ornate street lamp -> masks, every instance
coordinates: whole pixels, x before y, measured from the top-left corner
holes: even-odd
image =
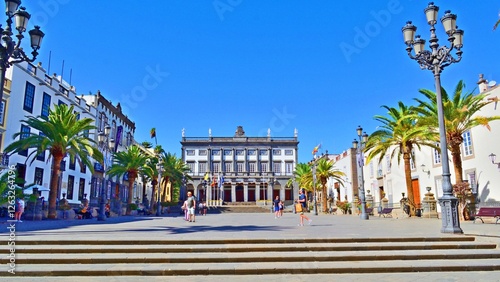
[[[0,48],[0,102],[2,99],[5,80],[5,73],[7,68],[16,63],[25,61],[32,62],[36,59],[44,34],[38,25],[28,32],[31,40],[32,53],[32,58],[29,58],[20,45],[22,40],[24,37],[23,33],[25,32],[31,15],[27,12],[24,7],[18,7],[22,4],[20,0],[5,0],[7,17],[5,29],[0,26],[1,41]],[[17,42],[13,40],[12,24],[15,22],[15,28],[18,32],[17,36]]]
[[[106,217],[105,210],[106,200],[106,187],[107,181],[105,177],[105,174],[107,167],[106,161],[108,152],[113,152],[115,144],[114,138],[110,138],[111,127],[109,125],[105,125],[104,132],[98,132],[98,140],[99,148],[106,156],[103,163],[104,167],[103,177],[100,189],[99,212],[97,220],[100,221],[105,221]]]
[[[425,40],[421,39],[419,35],[414,38],[416,28],[410,20],[402,29],[405,44],[408,45],[406,49],[410,58],[418,62],[422,69],[427,69],[433,72],[435,81],[440,141],[440,149],[442,162],[442,183],[443,195],[439,200],[442,210],[442,233],[463,233],[459,223],[458,210],[458,200],[453,194],[452,186],[450,178],[450,174],[444,114],[441,90],[440,74],[444,68],[452,64],[460,61],[462,57],[463,35],[465,33],[456,26],[456,16],[449,11],[445,11],[445,15],[440,19],[448,36],[450,47],[444,46],[439,46],[435,30],[439,8],[431,1],[428,6],[424,11],[430,28],[431,36],[429,42],[429,46],[431,50],[425,50]],[[452,56],[451,51],[456,48],[456,58]]]
[[[352,144],[353,147],[356,151],[357,163],[359,179],[358,195],[361,202],[361,210],[360,219],[367,220],[369,219],[369,215],[366,212],[366,198],[364,186],[364,170],[363,172],[364,164],[364,158],[363,151],[365,147],[366,143],[368,139],[368,133],[364,132],[361,126],[357,126],[359,127],[356,129],[359,140],[359,143],[355,138]]]
[[[492,153],[489,156],[490,159],[492,164],[497,165],[498,167],[499,170],[500,168],[500,162],[496,162],[496,154]]]

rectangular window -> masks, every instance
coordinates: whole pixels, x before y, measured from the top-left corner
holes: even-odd
[[[35,86],[32,84],[28,82],[26,82],[25,94],[24,99],[23,109],[28,112],[31,113],[33,113],[33,107],[35,95]]]
[[[220,163],[218,162],[214,162],[213,164],[212,162],[213,170],[211,170],[215,173],[219,173],[220,171]]]
[[[51,100],[51,96],[48,94],[44,92],[43,94],[42,105],[41,113],[41,117],[47,120],[49,115]]]
[[[268,155],[268,150],[259,150],[259,155],[263,156]]]
[[[30,133],[30,127],[29,127],[25,125],[21,125],[21,129],[20,140],[24,139],[29,137]],[[28,154],[28,149],[22,151],[21,152],[20,150],[18,154],[23,156],[27,156]]]
[[[73,199],[74,180],[74,176],[70,175],[68,176],[67,189],[67,199]]]
[[[273,165],[273,172],[276,173],[281,173],[281,162],[274,162]]]
[[[470,131],[467,131],[462,134],[463,139],[463,149],[464,155],[465,157],[473,155],[473,151],[471,135]]]
[[[207,171],[207,163],[205,162],[200,162],[198,165],[198,174],[202,174],[204,175]]]
[[[199,156],[206,156],[207,154],[207,150],[199,150]]]
[[[272,151],[273,155],[281,155],[281,150],[279,149],[273,149]]]
[[[225,165],[225,172],[232,172],[233,170],[232,166],[232,162],[225,162],[224,167]]]
[[[79,119],[80,121],[80,113],[76,111],[74,113],[76,117],[77,122]]]
[[[256,163],[254,162],[249,162],[249,172],[256,172]]]
[[[244,151],[240,149],[238,150],[236,150],[236,155],[239,156],[243,156],[244,155]]]
[[[224,154],[225,156],[229,156],[232,155],[232,150],[224,150]]]
[[[293,150],[287,149],[285,151],[285,155],[288,156],[293,156]]]
[[[74,170],[76,169],[76,159],[75,157],[72,161],[71,158],[68,159],[70,159],[69,164],[69,169]]]
[[[441,164],[441,156],[440,152],[436,149],[433,149],[433,163],[436,165]],[[440,146],[438,142],[436,145],[436,146]]]
[[[45,161],[45,151],[44,151],[42,152],[41,152],[37,155],[36,159],[40,161]],[[40,137],[41,136],[43,136],[45,135],[41,132],[39,132]]]
[[[81,201],[84,199],[85,189],[85,180],[84,178],[80,178],[79,181],[79,185],[78,200]]]
[[[285,165],[285,172],[288,176],[289,175],[293,174],[293,162],[286,162]]]
[[[82,173],[86,173],[86,165],[82,163],[80,167],[80,172]]]
[[[252,149],[248,150],[248,155],[256,155],[256,150],[255,149]]]
[[[242,162],[238,162],[237,165],[237,172],[244,172],[244,163]]]
[[[268,163],[266,162],[261,162],[260,167],[261,165],[261,170],[259,171],[263,172],[267,172],[269,171],[268,168]]]
[[[34,183],[40,185],[44,184],[43,183],[43,174],[44,170],[42,168],[36,167],[35,170],[34,179]]]
[[[215,156],[219,156],[220,154],[220,150],[216,149],[214,150],[212,150],[212,155]]]
[[[189,172],[192,173],[195,171],[195,163],[193,162],[187,162],[187,165],[189,169]]]
[[[191,149],[187,150],[186,151],[186,155],[189,156],[194,156],[195,154],[195,150]]]

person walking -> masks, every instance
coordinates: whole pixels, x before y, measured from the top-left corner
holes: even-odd
[[[23,199],[22,198],[18,198],[16,199],[15,212],[15,220],[19,221],[17,222],[22,222],[21,219],[21,217],[24,211],[25,207],[25,203]]]
[[[312,220],[307,217],[304,213],[304,212],[306,209],[307,202],[307,198],[305,194],[305,189],[301,188],[303,189],[299,189],[299,197],[298,202],[302,205],[302,209],[299,213],[300,221],[299,226],[303,226],[304,220],[305,219],[307,220],[309,225],[311,224]]]
[[[281,218],[283,215],[284,207],[284,203],[281,199],[279,205],[279,212]]]
[[[195,222],[195,214],[196,200],[194,196],[193,196],[191,192],[188,192],[187,197],[188,195],[187,201],[186,199],[187,205],[188,221],[191,222]]]
[[[276,196],[275,200],[273,202],[274,211],[275,215],[275,219],[279,218],[280,216],[280,210],[279,205],[280,201],[279,196]]]

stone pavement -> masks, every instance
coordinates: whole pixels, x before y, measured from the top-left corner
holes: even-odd
[[[299,219],[297,214],[287,213],[281,218],[275,219],[273,214],[255,213],[250,214],[238,213],[222,213],[196,217],[196,222],[186,222],[178,214],[169,214],[161,217],[149,216],[144,217],[134,216],[114,217],[102,222],[91,220],[59,220],[25,221],[15,224],[14,236],[17,241],[34,240],[38,241],[49,240],[103,240],[108,239],[121,240],[142,239],[153,240],[157,239],[180,240],[184,239],[205,241],[213,239],[320,238],[385,238],[420,237],[475,236],[478,242],[492,242],[500,246],[500,224],[495,224],[488,220],[484,223],[460,222],[464,235],[440,233],[441,219],[413,218],[385,218],[372,215],[369,220],[362,220],[354,215],[307,215],[313,220],[311,225],[297,226]],[[330,275],[320,274],[312,276],[315,281],[329,281],[342,278],[360,281],[424,281],[500,281],[500,271],[489,272],[409,273],[363,274],[338,274]],[[148,281],[231,281],[255,281],[256,276],[237,276],[226,275],[206,277],[191,276],[185,277],[144,277],[140,278],[132,276],[110,277],[93,277],[91,281],[130,281],[140,279]],[[257,278],[269,281],[307,281],[312,277],[305,275],[262,275]],[[0,231],[0,238],[6,246],[10,234],[7,228],[11,223],[3,222]],[[66,281],[68,277],[36,277],[36,281]],[[71,277],[71,281],[90,281],[88,277]],[[18,281],[33,281],[26,277],[18,277]],[[72,265],[60,265],[61,269],[65,267],[70,269]]]

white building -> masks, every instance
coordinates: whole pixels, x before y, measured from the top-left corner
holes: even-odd
[[[193,180],[187,183],[185,188],[193,193],[200,199],[206,201],[208,205],[218,205],[222,203],[235,203],[244,202],[256,204],[269,204],[276,196],[290,204],[298,192],[298,187],[287,186],[287,181],[292,178],[298,159],[298,145],[297,132],[294,133],[294,137],[272,137],[269,130],[267,137],[247,137],[242,127],[239,125],[233,137],[211,137],[211,130],[208,137],[185,137],[183,129],[181,145],[182,149],[182,159],[190,169],[190,175]],[[184,188],[181,192],[181,199],[185,196],[186,192]],[[206,174],[208,179],[204,184]],[[223,182],[219,179],[223,175]]]
[[[34,132],[31,128],[19,122],[29,116],[48,116],[50,108],[57,104],[73,105],[80,118],[96,119],[96,109],[88,104],[76,94],[76,90],[59,76],[47,74],[46,70],[40,64],[36,65],[26,62],[22,62],[14,65],[7,69],[6,78],[11,81],[10,88],[10,95],[5,97],[6,105],[3,119],[5,132],[2,136],[2,149],[14,141],[13,134],[19,132]],[[58,199],[64,193],[70,203],[80,203],[89,192],[90,172],[86,167],[82,167],[77,163],[70,163],[69,156],[62,161],[58,192]],[[26,184],[39,184],[46,188],[49,187],[51,171],[51,162],[47,162],[49,156],[47,151],[42,155],[36,156],[32,163],[27,158],[32,149],[25,153],[18,153],[10,155],[7,164],[16,166],[19,177],[24,179]],[[48,200],[48,191],[41,194]]]

